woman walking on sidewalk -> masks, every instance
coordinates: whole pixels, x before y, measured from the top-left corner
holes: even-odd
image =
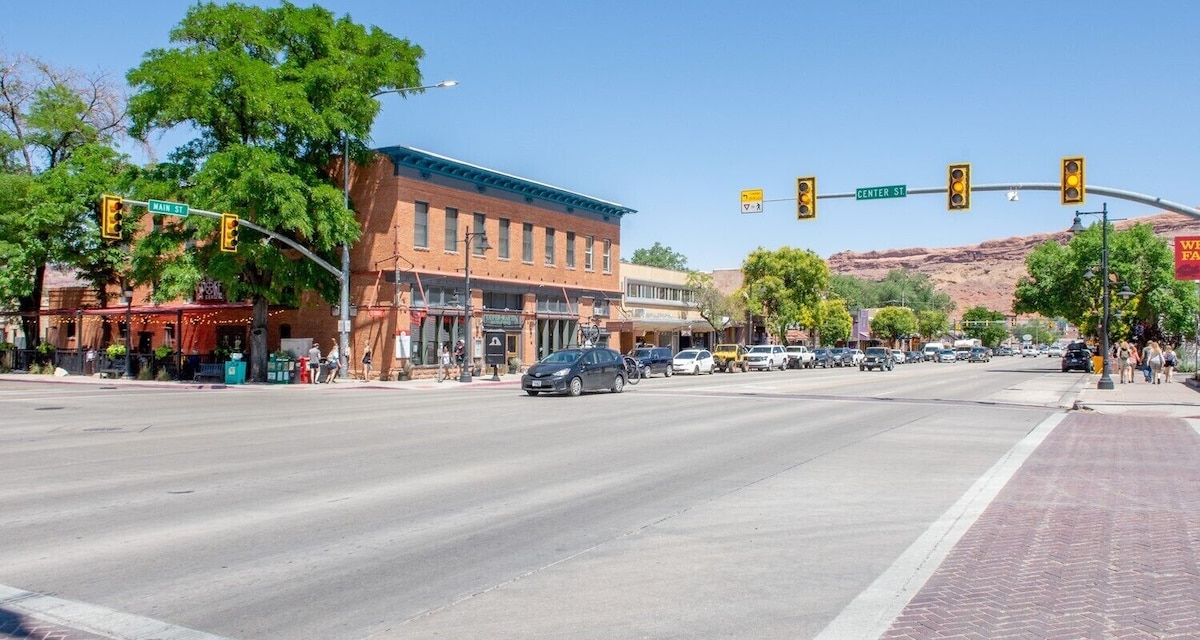
[[[1164,361],[1163,354],[1157,342],[1152,340],[1147,346],[1147,351],[1148,355],[1147,362],[1149,369],[1150,382],[1157,384],[1161,382],[1160,376],[1162,372]]]
[[[1164,381],[1168,383],[1172,382],[1173,373],[1178,364],[1178,358],[1173,348],[1168,345],[1163,354],[1163,369]]]

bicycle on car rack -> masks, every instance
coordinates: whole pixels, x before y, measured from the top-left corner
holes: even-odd
[[[641,375],[641,366],[635,359],[629,356],[623,356],[624,366],[626,373],[626,382],[631,385],[636,385],[640,381]]]

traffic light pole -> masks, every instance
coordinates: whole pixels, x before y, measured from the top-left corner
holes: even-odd
[[[1190,206],[1170,201],[1154,196],[1126,190],[1090,185],[1086,187],[1087,193],[1115,198],[1147,205],[1164,210],[1186,215],[1200,219],[1200,208]],[[1044,191],[1059,192],[1063,186],[1059,183],[1005,183],[1003,184],[975,185],[970,186],[972,192],[1007,191]],[[908,195],[947,194],[949,188],[943,187],[909,188],[905,191]],[[833,199],[856,198],[856,192],[817,194],[817,199]],[[795,196],[784,198],[763,199],[763,202],[795,202]]]

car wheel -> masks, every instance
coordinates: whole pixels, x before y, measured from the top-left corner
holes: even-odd
[[[623,390],[625,382],[624,376],[620,374],[615,375],[611,388],[612,393],[621,393]]]
[[[693,371],[693,375],[698,376],[700,372],[700,369],[698,365],[696,365]]]
[[[537,396],[540,392],[536,390],[526,390],[526,393],[530,396]]]
[[[673,371],[671,367],[668,367],[664,372],[664,376],[668,378],[672,376]]]
[[[568,396],[577,397],[581,395],[583,388],[582,378],[575,377],[570,380],[568,387]]]
[[[648,364],[641,371],[641,378],[647,378],[651,377],[651,368]]]

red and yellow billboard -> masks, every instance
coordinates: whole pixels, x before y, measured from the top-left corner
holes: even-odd
[[[1175,238],[1175,280],[1200,280],[1200,236],[1180,236]]]

